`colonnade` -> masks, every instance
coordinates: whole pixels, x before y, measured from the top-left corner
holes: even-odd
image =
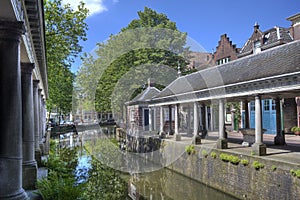
[[[244,128],[249,128],[249,118],[248,99],[253,98],[255,102],[255,143],[252,145],[253,151],[256,155],[266,155],[266,146],[263,142],[262,112],[261,97],[260,95],[257,95],[253,97],[244,97],[242,104],[245,114],[245,121]],[[209,123],[207,119],[207,110],[204,102],[189,102],[188,111],[189,113],[190,111],[189,105],[193,105],[193,119],[191,120],[193,125],[192,129],[193,139],[193,143],[197,144],[201,143],[201,137],[205,136],[207,129],[207,124]],[[226,134],[225,129],[225,103],[226,99],[218,99],[218,112],[219,124],[218,133],[217,148],[222,149],[228,148],[228,143]],[[172,105],[159,106],[159,115],[160,120],[159,121],[160,125],[159,130],[160,132],[164,132],[164,107],[174,107],[174,119],[169,118],[169,122],[168,122],[171,126],[171,121],[174,120],[174,139],[177,141],[181,140],[181,135],[179,132],[179,108],[181,105],[177,103]],[[277,144],[284,144],[284,141],[282,141],[281,117],[280,116],[280,99],[275,97],[276,105],[276,117],[277,135],[275,138],[275,145],[276,143],[276,138],[280,137],[278,140]],[[149,127],[154,126],[150,124],[153,122],[150,119]]]
[[[38,144],[43,133],[41,128],[43,120],[40,112],[45,112],[45,108],[41,106],[42,98],[41,93],[38,92],[38,81],[33,79],[33,75],[34,63],[21,63],[20,56],[20,44],[21,36],[24,31],[22,22],[0,21],[0,72],[1,78],[0,91],[2,111],[0,123],[0,138],[0,199],[28,199],[27,195],[24,189],[34,189],[37,178],[37,160],[40,161],[40,149]]]

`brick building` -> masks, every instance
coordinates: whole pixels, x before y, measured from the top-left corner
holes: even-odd
[[[215,64],[217,65],[224,64],[230,61],[235,60],[238,58],[237,56],[239,52],[240,49],[236,47],[236,45],[231,43],[233,42],[229,39],[226,34],[222,34],[220,39],[216,48],[216,50],[213,55],[213,59]]]

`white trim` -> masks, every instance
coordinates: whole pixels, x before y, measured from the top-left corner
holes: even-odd
[[[175,101],[158,103],[149,105],[149,107],[158,106],[162,106],[181,103],[188,103],[196,101],[204,101],[217,99],[224,98],[229,98],[238,97],[249,96],[257,94],[273,93],[278,92],[283,92],[287,91],[296,90],[300,89],[300,85],[295,85],[297,86],[286,86],[273,88],[263,89],[253,90],[249,92],[241,92],[232,94],[227,94],[215,96],[206,97],[202,98],[196,98],[185,100],[179,100]],[[172,96],[174,96],[173,94]]]
[[[213,88],[209,88],[183,93],[176,95],[177,94],[167,96],[165,97],[161,97],[152,99],[152,100],[163,99],[173,97],[184,96],[182,95],[193,94],[198,92],[202,92],[211,91],[217,89],[221,89],[225,90],[226,87],[236,86],[246,84],[252,83],[260,81],[263,81],[271,79],[282,78],[286,76],[296,75],[300,75],[300,72],[292,72],[294,73],[290,73],[278,75],[270,77],[262,78],[248,81],[230,84],[226,85],[218,86]],[[271,92],[272,92],[277,89],[277,87],[275,88],[271,88],[264,90],[265,89],[256,90],[252,90],[255,91],[256,94],[258,90],[261,93],[270,91]],[[168,103],[161,103],[148,105],[150,106],[159,105],[157,106],[164,105],[169,105],[174,103],[166,102]],[[189,99],[191,100],[175,101],[175,103],[189,102],[192,102],[196,100],[197,99]],[[214,97],[212,98],[199,98],[199,100],[204,100],[217,99]],[[293,86],[284,86],[279,88],[284,88],[288,87],[289,88],[293,88]],[[245,94],[249,93],[250,94],[254,94],[252,93],[254,92],[245,92]],[[287,91],[289,90],[284,90],[280,89],[277,91]],[[294,86],[295,87],[299,90],[299,86]],[[232,95],[231,93],[231,96],[235,97],[238,95]],[[222,97],[224,97],[223,96],[220,95],[216,97]],[[228,95],[224,95],[225,98],[226,97],[228,97]],[[148,102],[151,103],[151,100]],[[234,94],[238,94],[240,93],[236,93]]]

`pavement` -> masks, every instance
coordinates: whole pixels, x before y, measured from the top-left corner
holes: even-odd
[[[43,200],[43,199],[40,194],[39,195],[37,190],[26,190],[28,196],[30,200]],[[37,179],[40,180],[45,177],[47,177],[48,171],[48,169],[44,167],[39,167],[37,173]]]

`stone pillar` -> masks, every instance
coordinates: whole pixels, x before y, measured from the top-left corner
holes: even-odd
[[[37,164],[34,157],[34,152],[35,148],[34,143],[34,123],[33,100],[33,92],[32,75],[32,71],[35,65],[31,63],[21,63],[21,75],[22,97],[22,130],[23,152],[23,169],[22,167],[23,175],[23,188],[29,190],[35,189],[35,184],[37,180]]]
[[[285,139],[284,131],[282,129],[281,111],[281,103],[280,98],[276,98],[275,101],[276,117],[276,134],[277,134],[274,139],[274,144],[277,145],[284,145],[286,144]]]
[[[169,105],[168,110],[169,108],[169,134],[173,134],[172,123],[172,105]]]
[[[261,100],[260,96],[255,96],[255,143],[252,145],[255,155],[260,155],[258,156],[265,155],[266,155],[266,146],[264,143],[263,145],[262,127],[262,115],[261,104]]]
[[[201,138],[198,133],[199,129],[199,119],[198,104],[199,103],[195,102],[193,104],[194,110],[193,115],[194,113],[194,120],[193,135],[192,143],[195,144],[201,144]]]
[[[187,122],[187,134],[192,134],[191,125],[191,107],[189,103],[187,106],[187,120],[186,118]]]
[[[0,20],[0,74],[1,78],[0,87],[1,104],[0,137],[0,199],[10,200],[14,199],[26,199],[28,198],[26,193],[22,187],[22,111],[21,86],[20,57],[20,38],[24,31],[22,22],[12,21],[4,21]]]
[[[221,99],[219,101],[219,138],[217,142],[217,148],[220,149],[226,149],[227,147],[227,141],[225,137],[225,120],[224,115],[225,117],[224,106],[224,101],[225,100]]]
[[[207,130],[206,123],[207,125],[206,118],[206,108],[205,104],[202,104],[201,111],[202,128],[201,138],[205,138],[207,134]]]
[[[177,104],[175,104],[174,109],[175,107],[174,111],[175,110],[174,116],[175,132],[174,137],[176,141],[180,141],[181,139],[181,135],[179,133],[179,118],[178,120],[179,112],[178,114],[179,105]]]
[[[38,167],[41,163],[41,152],[39,144],[39,112],[38,105],[39,107],[38,99],[39,101],[38,92],[38,88],[39,80],[33,80],[33,100],[34,110],[34,125],[35,143],[35,160],[37,161]]]
[[[39,128],[39,143],[41,154],[41,155],[45,154],[43,152],[43,145],[42,138],[44,133],[43,128],[43,112],[42,99],[43,95],[41,94],[42,90],[43,89],[38,89],[38,104],[39,116],[38,120]]]
[[[153,129],[152,115],[152,110],[153,112],[152,108],[149,108],[149,131],[152,131]]]
[[[163,130],[164,124],[164,111],[162,105],[160,108],[160,132],[161,134],[165,131]]]

